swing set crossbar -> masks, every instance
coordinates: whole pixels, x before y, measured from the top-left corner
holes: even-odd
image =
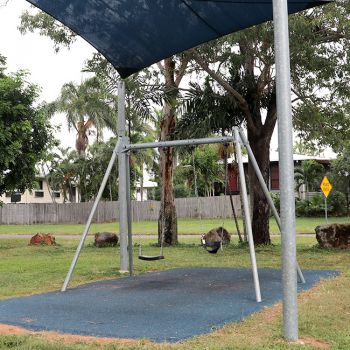
[[[180,140],[162,141],[149,143],[135,144],[131,144],[125,145],[121,152],[128,152],[134,150],[144,149],[149,148],[165,148],[169,147],[188,146],[205,144],[226,143],[231,143],[235,141],[234,136],[226,136],[224,137],[220,137],[204,138],[185,140]]]

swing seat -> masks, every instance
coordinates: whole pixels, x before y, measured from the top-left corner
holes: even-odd
[[[212,242],[207,242],[203,236],[202,237],[202,244],[203,246],[207,251],[208,252],[212,254],[216,254],[221,247],[221,243],[220,241]]]
[[[207,251],[212,254],[216,254],[221,247],[221,242],[215,242],[209,243],[209,242],[204,245],[204,246]]]
[[[153,261],[165,259],[164,255],[154,256],[139,255],[138,258],[141,260],[149,261]]]
[[[165,256],[163,254],[163,245],[161,245],[160,254],[158,255],[143,255],[142,246],[140,241],[140,246],[138,258],[141,260],[148,261],[153,261],[165,259]]]

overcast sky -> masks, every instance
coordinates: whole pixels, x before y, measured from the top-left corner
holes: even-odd
[[[30,81],[38,85],[42,88],[41,99],[48,102],[57,98],[63,84],[70,81],[74,81],[78,83],[84,78],[81,72],[84,62],[87,58],[91,57],[94,50],[90,45],[80,38],[70,49],[62,49],[58,54],[54,53],[53,44],[48,38],[32,33],[21,35],[17,28],[20,22],[19,17],[24,10],[30,8],[29,2],[22,0],[0,0],[0,54],[4,55],[7,59],[8,72],[12,72],[21,69],[27,69],[31,75]],[[68,134],[64,116],[59,114],[53,120],[54,125],[61,125],[61,131],[57,136],[61,141],[62,146],[75,148],[75,132]],[[277,136],[275,131],[270,149],[274,151],[277,149]],[[7,2],[6,6],[1,5]]]
[[[17,28],[20,22],[19,18],[22,12],[30,7],[29,3],[24,0],[9,0],[6,6],[2,6],[7,0],[0,0],[0,53],[7,58],[7,62],[8,72],[13,72],[19,69],[27,69],[30,73],[30,81],[38,85],[42,88],[41,99],[48,102],[56,99],[63,84],[70,81],[80,82],[83,78],[81,71],[84,61],[91,56],[94,50],[90,45],[80,38],[69,50],[63,49],[58,54],[54,53],[52,42],[48,38],[35,34],[31,34],[21,35]],[[61,115],[54,118],[54,124],[62,124],[62,131],[58,136],[61,140],[62,145],[74,147],[75,141],[75,133],[68,134],[64,126],[65,122],[64,116]]]

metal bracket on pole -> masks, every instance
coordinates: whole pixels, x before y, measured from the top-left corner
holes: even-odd
[[[104,190],[117,156],[117,153],[120,152],[120,144],[118,140],[116,145],[114,149],[103,179],[98,193],[96,197],[92,208],[82,235],[74,257],[71,264],[70,268],[67,274],[61,291],[65,292],[78,259],[91,225],[92,220]]]
[[[240,128],[239,130],[239,134],[243,144],[246,148],[248,153],[249,159],[254,169],[256,175],[262,188],[266,198],[269,204],[278,226],[281,234],[282,234],[281,225],[281,221],[277,210],[272,199],[269,191],[261,173],[261,172],[254,155],[248,141],[245,136],[242,130]],[[302,272],[299,266],[298,261],[296,267],[298,275],[299,278],[301,283],[305,283],[305,280]]]
[[[251,220],[247,193],[246,186],[243,164],[238,131],[236,127],[234,130],[235,140],[235,144],[239,169],[239,176],[241,184],[242,194],[242,198],[245,215],[246,221],[246,225],[248,236],[248,240],[252,267],[254,283],[256,299],[257,302],[261,302],[261,297],[260,286],[257,267],[256,260],[254,243],[252,231]]]

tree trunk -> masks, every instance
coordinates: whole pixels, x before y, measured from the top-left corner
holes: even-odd
[[[77,129],[76,142],[75,146],[78,154],[80,156],[85,156],[86,149],[88,145],[87,128],[86,128],[84,120],[82,120],[77,123]]]
[[[269,231],[269,215],[270,209],[266,198],[257,177],[256,176],[254,171],[249,171],[250,175],[250,190],[253,192],[251,197],[253,201],[252,209],[252,228],[255,245],[264,244],[269,244],[271,243]],[[271,137],[266,135],[266,133],[254,133],[250,130],[248,130],[248,139],[253,152],[263,177],[266,184],[268,184],[269,178],[269,165],[270,139]]]
[[[164,149],[160,149],[160,165],[161,201],[158,225],[158,242],[167,245],[174,245],[178,243],[177,224],[177,220],[176,209],[174,204],[173,183],[173,173],[174,149],[170,147]],[[165,80],[166,101],[163,111],[163,118],[160,125],[160,140],[165,141],[170,139],[174,131],[176,122],[175,111],[177,91],[177,87],[175,81],[175,62],[170,58],[164,59],[164,65],[163,69]]]
[[[172,245],[177,244],[178,240],[177,233],[177,220],[176,209],[174,204],[173,185],[173,163],[174,149],[169,147],[170,148],[160,149],[160,161],[161,183],[161,202],[158,225],[158,239],[159,243],[163,242],[164,245]],[[172,113],[173,119],[170,114],[165,114],[162,124],[161,131],[161,140],[168,139],[174,124],[175,124],[174,115]]]

